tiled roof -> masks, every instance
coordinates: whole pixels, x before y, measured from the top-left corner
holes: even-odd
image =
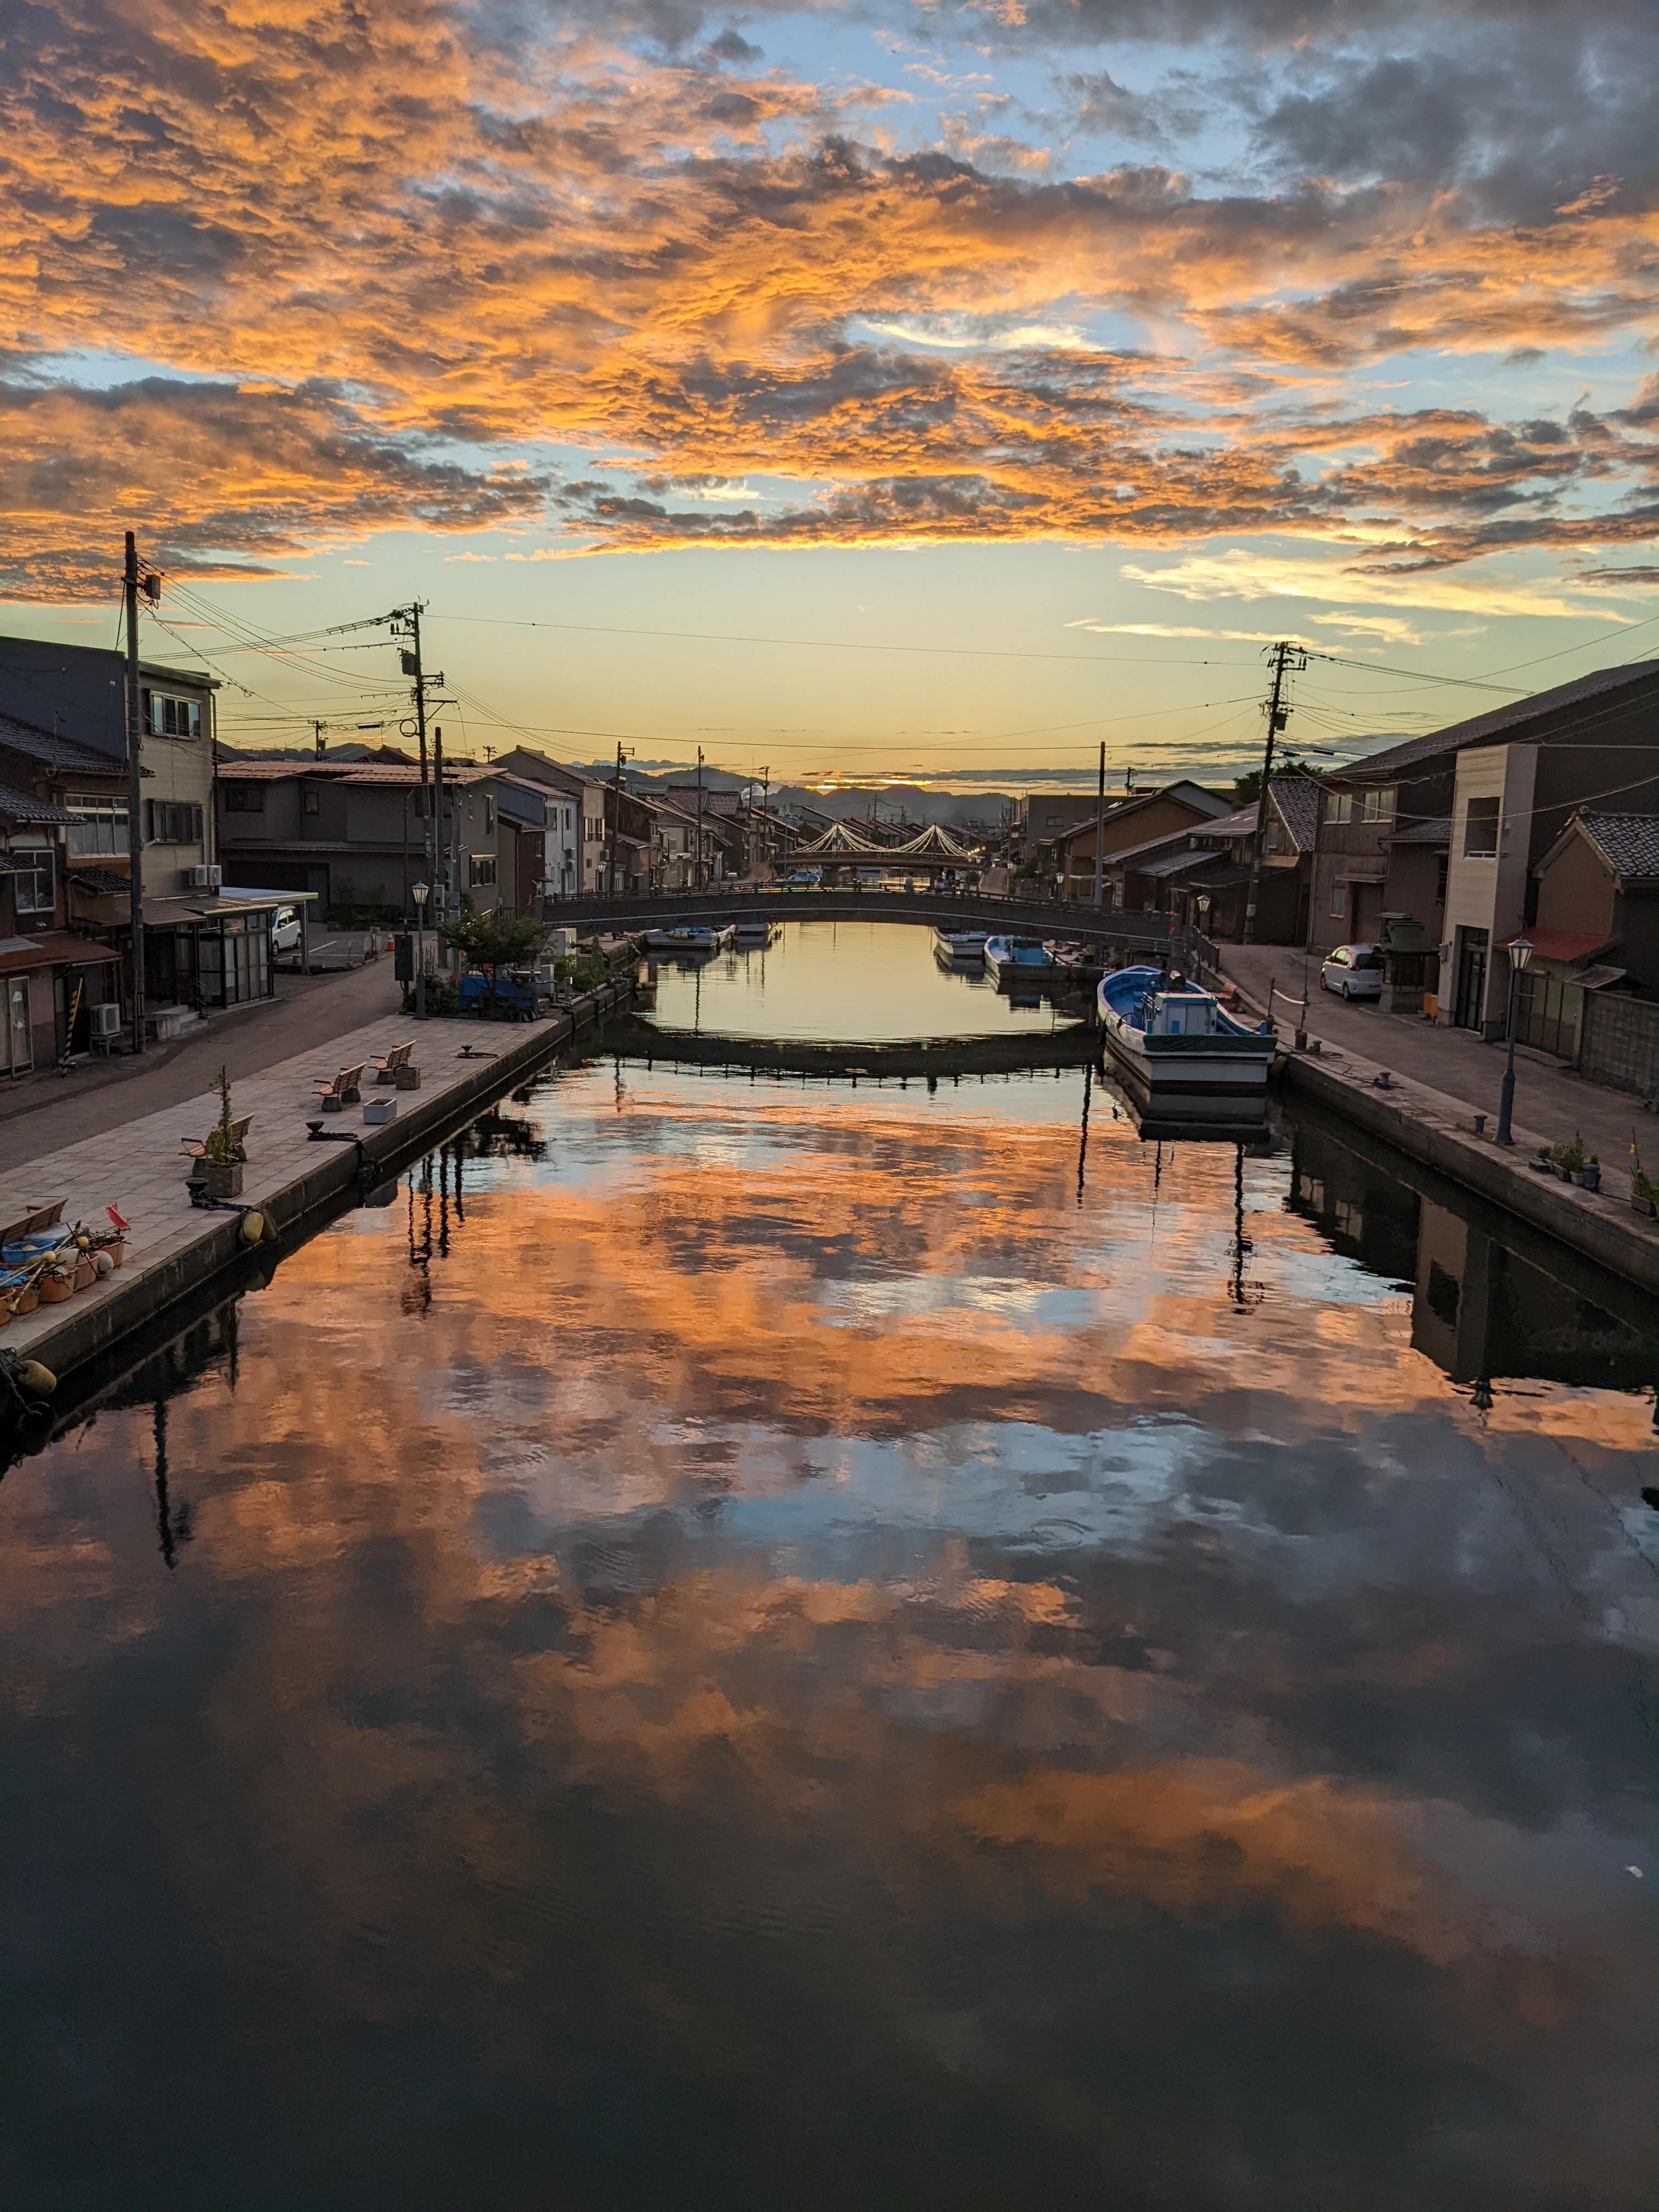
[[[1561,930],[1531,928],[1521,933],[1530,945],[1534,957],[1569,964],[1579,963],[1620,942],[1619,939],[1599,931],[1579,933]],[[1498,949],[1507,950],[1516,939],[1504,940]]]
[[[0,814],[17,823],[52,825],[67,823],[70,817],[64,808],[50,801],[39,799],[33,794],[0,783]]]
[[[1659,878],[1659,817],[1638,815],[1583,814],[1575,818],[1620,878]]]
[[[1299,854],[1313,851],[1316,840],[1320,811],[1320,789],[1318,784],[1306,775],[1287,773],[1273,776],[1270,784],[1270,799]]]
[[[1564,685],[1498,707],[1422,738],[1408,740],[1348,765],[1340,772],[1343,777],[1390,776],[1471,745],[1526,739],[1537,724],[1626,690],[1639,693],[1644,688],[1659,690],[1659,661],[1650,660],[1601,670]]]
[[[75,866],[70,869],[67,878],[70,884],[92,895],[106,896],[129,892],[131,888],[128,874],[97,866]]]
[[[37,762],[49,769],[68,769],[91,775],[118,775],[124,772],[124,763],[118,757],[93,750],[79,742],[4,714],[0,714],[0,748]]]
[[[1452,827],[1451,817],[1428,818],[1397,833],[1387,841],[1390,846],[1407,845],[1435,848],[1449,844]]]

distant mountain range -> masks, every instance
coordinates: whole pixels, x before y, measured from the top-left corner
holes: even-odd
[[[1014,801],[1012,793],[1000,791],[951,792],[906,784],[824,793],[805,787],[776,783],[769,792],[772,805],[782,807],[805,807],[836,819],[867,819],[874,805],[883,821],[956,827],[966,823],[998,824]],[[659,773],[643,772],[633,765],[624,771],[628,788],[649,795],[661,795],[672,786],[684,787],[696,779],[696,769],[677,764]],[[219,751],[223,763],[239,759],[293,760],[296,764],[315,762],[315,750],[309,746],[233,747],[222,742]],[[330,744],[325,760],[337,763],[410,757],[407,750],[343,741]],[[704,787],[710,791],[731,792],[746,787],[749,778],[710,766],[703,770]],[[614,763],[568,763],[597,781],[609,781],[614,772]]]

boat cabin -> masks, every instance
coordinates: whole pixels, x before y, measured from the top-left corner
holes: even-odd
[[[1217,1018],[1219,1011],[1216,1000],[1207,991],[1176,988],[1152,992],[1147,998],[1146,1031],[1150,1036],[1212,1036],[1222,1028]]]

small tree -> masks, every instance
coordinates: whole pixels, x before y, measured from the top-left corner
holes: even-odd
[[[220,1100],[220,1118],[204,1142],[204,1157],[210,1164],[228,1166],[235,1162],[238,1148],[234,1136],[230,1087],[227,1066],[222,1066],[215,1084]]]
[[[484,970],[489,976],[489,1000],[494,1012],[498,970],[502,968],[533,963],[545,950],[549,927],[532,916],[516,915],[499,908],[483,913],[470,905],[442,932],[446,941],[470,966]]]

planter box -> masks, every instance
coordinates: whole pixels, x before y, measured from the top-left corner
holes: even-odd
[[[398,1091],[416,1091],[421,1088],[421,1074],[419,1067],[406,1064],[395,1070],[395,1086]]]
[[[371,1099],[363,1108],[364,1124],[372,1126],[390,1123],[396,1116],[398,1109],[395,1098]]]
[[[240,1162],[221,1164],[204,1161],[202,1164],[203,1178],[208,1195],[217,1200],[232,1200],[240,1196],[243,1186],[244,1165]]]

